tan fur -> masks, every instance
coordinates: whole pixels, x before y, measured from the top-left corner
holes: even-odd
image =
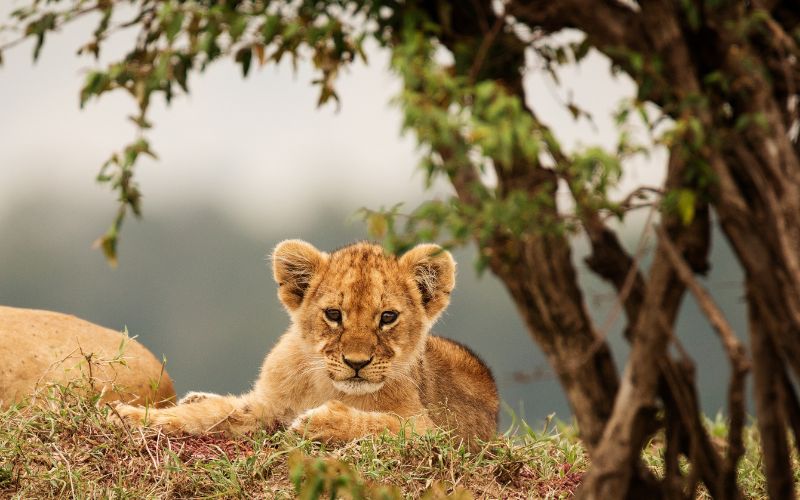
[[[277,245],[273,255],[274,276],[279,285],[278,295],[291,317],[291,325],[266,358],[252,391],[240,396],[221,396],[204,393],[189,393],[177,407],[153,410],[124,405],[117,408],[120,414],[131,421],[156,425],[173,432],[204,433],[212,431],[244,432],[266,426],[288,426],[321,441],[346,441],[387,430],[396,434],[406,425],[420,432],[436,426],[450,429],[463,439],[488,438],[497,430],[498,394],[489,369],[475,356],[454,342],[427,334],[430,328],[448,304],[455,281],[455,264],[450,253],[433,244],[418,245],[400,258],[385,254],[380,246],[359,242],[329,255],[300,240],[289,240]],[[381,316],[384,311],[398,312],[395,322],[381,325]],[[325,310],[341,310],[341,322],[328,319]],[[368,364],[357,371],[353,366],[368,360]]]
[[[157,405],[173,404],[175,396],[172,382],[160,362],[140,343],[120,333],[68,315],[53,312],[0,306],[0,407],[7,406],[22,399],[51,382],[66,384],[81,379],[88,381],[95,390],[103,392],[102,402],[118,400],[136,404],[153,403]],[[109,362],[116,358],[125,362]]]

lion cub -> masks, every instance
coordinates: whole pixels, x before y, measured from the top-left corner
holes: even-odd
[[[359,242],[328,254],[301,240],[288,240],[277,245],[272,256],[274,277],[279,286],[278,296],[291,317],[291,326],[267,356],[252,390],[240,396],[190,393],[175,408],[147,409],[121,404],[117,410],[126,420],[162,427],[166,432],[206,433],[215,431],[244,432],[267,426],[287,426],[320,441],[347,441],[386,430],[397,434],[407,424],[419,433],[434,427],[449,429],[464,440],[487,439],[496,431],[499,395],[489,369],[477,356],[455,342],[428,334],[431,327],[446,307],[455,281],[455,263],[450,253],[433,244],[420,244],[399,258],[385,253],[379,245]]]

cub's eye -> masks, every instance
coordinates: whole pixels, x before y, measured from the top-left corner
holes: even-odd
[[[324,310],[325,317],[330,321],[335,322],[340,322],[342,318],[341,310],[329,308]]]
[[[394,311],[384,311],[381,315],[380,321],[381,325],[387,325],[395,322],[398,316],[398,313]]]

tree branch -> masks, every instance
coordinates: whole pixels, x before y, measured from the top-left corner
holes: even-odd
[[[560,0],[555,2],[547,0],[533,0],[523,1],[519,0],[509,3],[508,12],[519,20],[529,25],[539,27],[549,32],[555,32],[567,28],[573,28],[585,32],[591,45],[601,48],[620,48],[624,47],[634,50],[644,51],[646,38],[640,16],[636,11],[621,3],[598,0],[591,1],[579,0]]]
[[[737,492],[736,482],[737,464],[744,452],[742,434],[745,418],[744,379],[750,367],[744,347],[711,296],[696,280],[693,273],[681,256],[663,228],[659,227],[656,230],[659,235],[660,241],[671,264],[684,284],[691,291],[700,307],[719,336],[732,368],[732,373],[728,391],[730,427],[728,437],[728,451],[721,481],[722,498],[732,498]]]

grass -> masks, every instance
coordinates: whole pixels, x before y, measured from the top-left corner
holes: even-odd
[[[166,435],[151,429],[137,429],[117,426],[109,421],[111,409],[74,387],[53,386],[29,402],[20,404],[0,413],[0,498],[76,497],[81,498],[319,498],[456,498],[571,498],[589,464],[573,427],[548,422],[538,431],[520,422],[515,433],[501,436],[473,451],[456,445],[444,434],[381,436],[361,440],[336,448],[310,442],[291,432],[261,433],[233,438],[219,435],[195,437]],[[755,430],[747,429],[747,452],[740,465],[742,487],[749,498],[764,498],[766,494]],[[660,439],[656,436],[646,448],[642,458],[657,474],[662,464]],[[722,442],[727,431],[723,420],[708,422],[712,434]]]

